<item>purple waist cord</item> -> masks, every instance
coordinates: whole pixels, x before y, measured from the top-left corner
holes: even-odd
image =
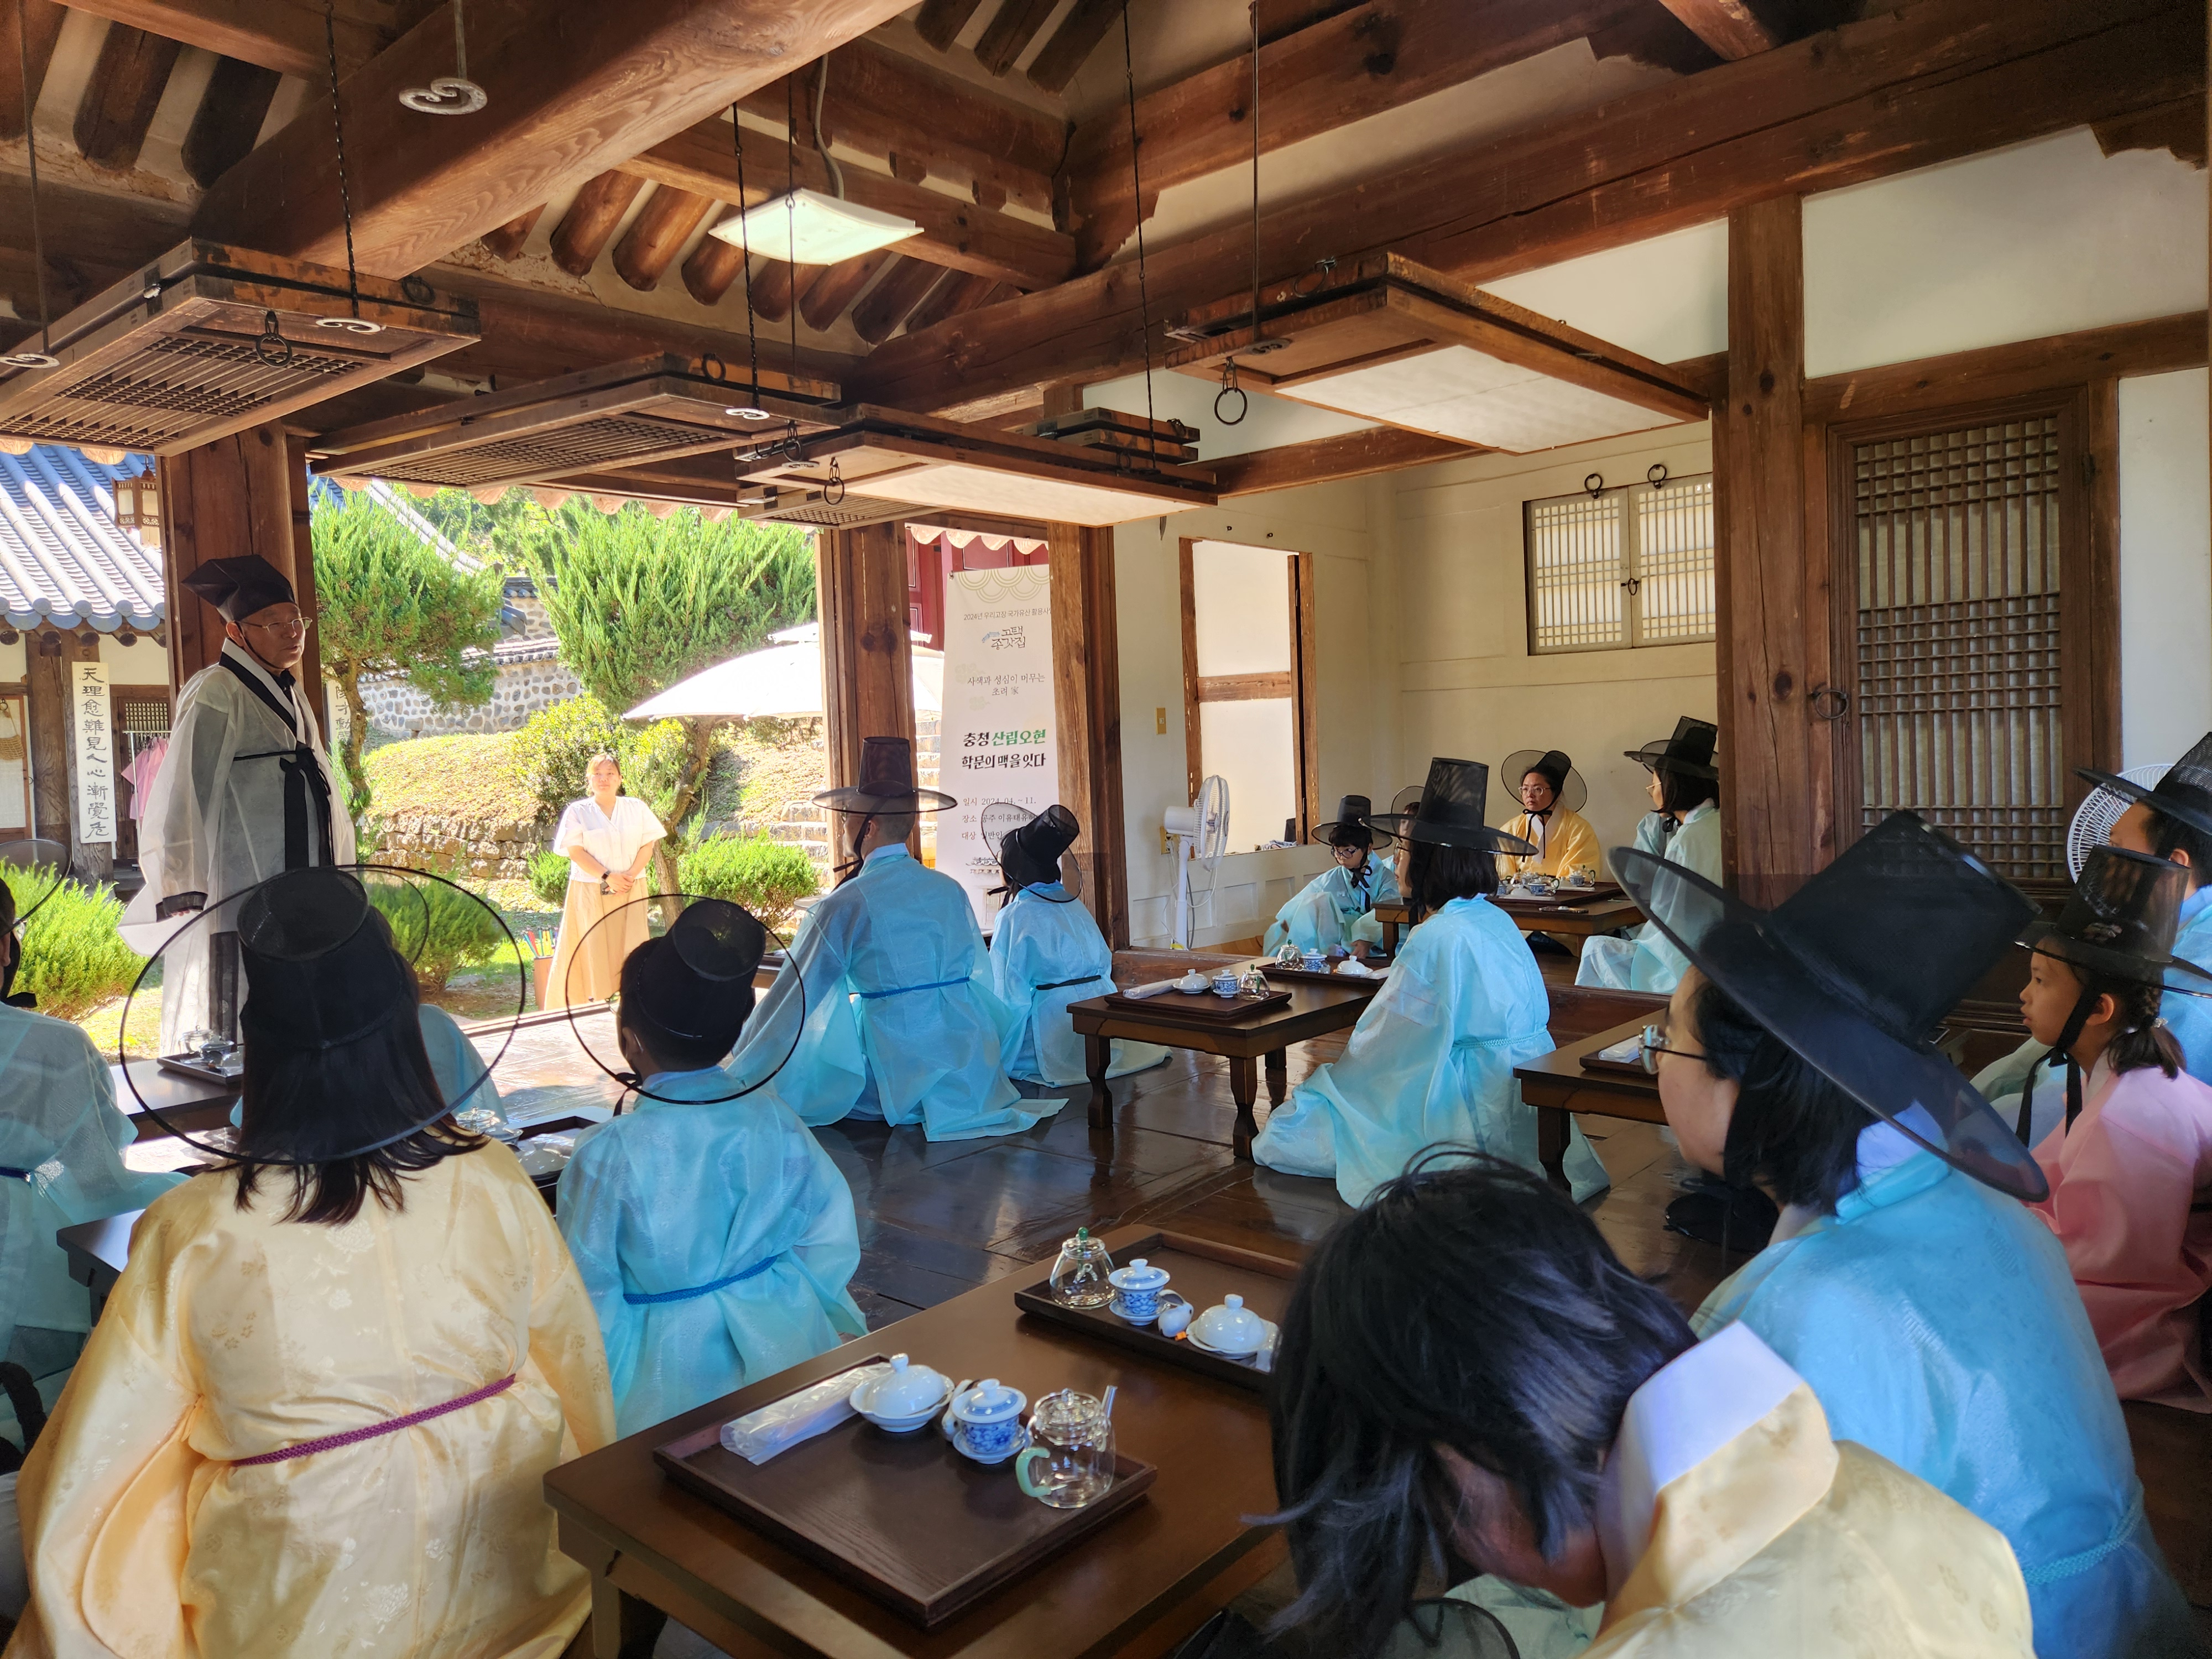
[[[304,1442],[286,1448],[232,1462],[233,1468],[273,1463],[338,1449],[392,1434],[448,1414],[502,1393],[514,1383],[516,1376],[512,1374],[452,1401],[365,1427]]]

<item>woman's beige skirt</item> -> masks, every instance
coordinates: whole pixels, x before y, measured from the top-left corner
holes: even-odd
[[[628,894],[601,895],[596,880],[568,884],[555,953],[549,972],[545,1006],[549,1009],[606,1000],[617,993],[622,966],[629,953],[646,940],[649,932],[648,906],[632,902],[647,896],[649,889],[643,880],[634,884]],[[622,913],[601,925],[601,919],[617,910]]]

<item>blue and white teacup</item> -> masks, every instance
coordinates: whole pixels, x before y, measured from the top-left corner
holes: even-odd
[[[955,1448],[971,1459],[987,1463],[998,1462],[1012,1453],[1022,1434],[1021,1414],[1027,1402],[1023,1392],[988,1377],[956,1396],[948,1413]]]
[[[1215,995],[1226,999],[1236,998],[1241,992],[1241,978],[1234,970],[1224,970],[1215,974],[1212,978],[1211,988]]]
[[[1328,958],[1323,952],[1317,951],[1309,951],[1304,954],[1301,965],[1305,971],[1313,972],[1326,971]]]
[[[1152,1322],[1157,1317],[1160,1294],[1170,1282],[1170,1275],[1164,1270],[1151,1266],[1146,1259],[1138,1258],[1108,1276],[1116,1291],[1115,1311],[1125,1319],[1139,1325]]]

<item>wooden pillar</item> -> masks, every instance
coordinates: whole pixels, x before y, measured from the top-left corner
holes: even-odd
[[[1054,523],[1048,526],[1060,799],[1076,817],[1084,832],[1074,850],[1085,879],[1085,899],[1110,945],[1121,949],[1131,944],[1123,803],[1114,530]]]
[[[1728,866],[1742,894],[1756,902],[1777,902],[1826,860],[1815,845],[1810,718],[1807,701],[1812,617],[1808,591],[1803,404],[1803,283],[1801,198],[1789,196],[1734,210],[1729,219],[1728,400],[1716,413],[1717,661],[1723,815]]]
[[[158,466],[163,526],[163,564],[168,601],[169,660],[173,690],[216,659],[222,649],[224,623],[216,611],[182,586],[182,580],[205,561],[257,553],[297,581],[294,514],[295,491],[289,449],[282,427],[270,423],[163,459]],[[304,471],[298,489],[304,495]]]
[[[318,620],[306,636],[305,651],[298,673],[299,683],[307,690],[311,707],[327,745],[331,745],[329,688],[322,672],[319,653],[319,621],[311,525],[312,497],[307,464],[307,440],[296,434],[287,437],[286,470],[290,501],[290,524],[293,561],[290,568],[298,605],[303,616]]]
[[[824,707],[830,775],[834,787],[850,787],[857,779],[862,740],[869,736],[902,736],[911,742],[915,736],[903,526],[890,523],[823,532],[817,538],[817,596],[824,683]],[[919,832],[908,842],[919,854]],[[842,848],[833,847],[833,858],[842,859]]]
[[[51,626],[25,631],[27,714],[33,782],[32,834],[74,848],[74,797],[69,708],[68,642]]]

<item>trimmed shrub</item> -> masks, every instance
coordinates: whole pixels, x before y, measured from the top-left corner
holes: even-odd
[[[567,855],[549,851],[540,851],[531,854],[529,860],[529,884],[533,896],[543,904],[550,908],[559,908],[563,906],[572,865]]]
[[[124,907],[106,884],[90,887],[51,872],[9,872],[8,880],[15,895],[19,915],[29,912],[51,890],[54,895],[32,916],[22,932],[22,962],[15,988],[33,994],[40,1012],[69,1020],[130,989],[144,962],[119,939],[115,929]]]
[[[539,818],[550,825],[567,805],[588,794],[588,764],[594,753],[614,752],[622,768],[626,792],[641,799],[664,819],[690,765],[689,739],[682,721],[666,720],[642,728],[623,725],[586,693],[540,710],[513,737],[509,759],[511,785],[536,801]]]
[[[492,912],[462,891],[436,881],[409,882],[404,890],[396,879],[371,884],[371,898],[392,927],[394,945],[412,963],[420,992],[428,994],[442,992],[453,973],[463,964],[486,961],[507,948],[507,935]]]
[[[751,838],[715,837],[704,840],[684,852],[678,870],[684,893],[720,898],[744,905],[770,927],[788,939],[798,902],[818,890],[818,875],[801,848],[762,836]]]

